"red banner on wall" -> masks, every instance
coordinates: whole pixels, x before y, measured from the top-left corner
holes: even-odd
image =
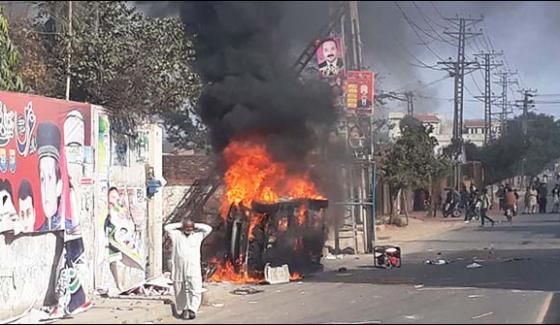
[[[91,105],[36,96],[6,92],[0,92],[0,232],[11,231],[18,232],[39,232],[65,229],[71,231],[77,224],[77,213],[72,213],[70,194],[70,180],[68,172],[65,148],[75,146],[90,146]]]
[[[346,83],[346,94],[347,110],[350,112],[368,113],[373,114],[374,86],[374,74],[370,71],[348,71]]]

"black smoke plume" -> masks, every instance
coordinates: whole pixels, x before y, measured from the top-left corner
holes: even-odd
[[[234,139],[247,139],[255,136],[264,141],[274,158],[288,163],[301,160],[327,136],[319,135],[318,130],[326,130],[336,119],[332,92],[329,86],[319,81],[300,82],[291,68],[296,58],[289,57],[288,40],[278,37],[277,27],[282,17],[282,5],[278,3],[264,2],[186,2],[181,7],[180,15],[188,30],[195,34],[197,57],[194,66],[204,81],[205,87],[197,106],[197,111],[203,121],[209,128],[214,149],[220,152]]]

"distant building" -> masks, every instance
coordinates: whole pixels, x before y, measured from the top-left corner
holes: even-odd
[[[432,134],[438,141],[438,145],[433,149],[436,154],[441,154],[443,148],[451,144],[452,132],[449,123],[443,119],[441,115],[431,113],[419,114],[413,116],[425,125],[433,127]],[[390,127],[389,132],[389,138],[394,140],[401,136],[399,125],[401,120],[403,119],[406,114],[402,112],[389,112],[388,117],[388,123]]]
[[[481,147],[484,145],[485,135],[485,121],[480,119],[470,119],[470,120],[464,120],[463,138],[465,142],[469,142],[473,143],[476,147]]]

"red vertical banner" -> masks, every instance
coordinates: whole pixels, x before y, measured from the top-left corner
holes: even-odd
[[[374,88],[374,74],[370,71],[348,71],[346,82],[346,108],[349,113],[364,113],[373,114]]]

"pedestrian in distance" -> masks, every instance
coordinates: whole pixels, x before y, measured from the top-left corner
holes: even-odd
[[[530,195],[531,187],[527,185],[524,197],[524,209],[523,214],[527,214],[530,213]]]
[[[516,216],[518,212],[519,196],[517,188],[515,189],[514,190],[515,201],[514,208],[514,216]]]
[[[535,187],[536,186],[531,186],[530,193],[530,197],[529,201],[530,211],[531,214],[535,214],[537,212],[538,200],[538,192]]]
[[[164,228],[169,235],[172,241],[172,251],[171,255],[172,265],[172,277],[175,296],[175,303],[176,309],[182,319],[194,319],[201,303],[202,297],[201,249],[202,242],[211,232],[213,228],[208,225],[200,223],[195,223],[189,219],[185,219],[180,223],[167,224]]]
[[[496,197],[498,198],[499,202],[499,209],[501,212],[504,208],[505,191],[505,187],[502,183],[501,185],[500,183],[499,188],[496,193]]]
[[[485,224],[485,220],[491,221],[492,227],[495,225],[495,221],[489,217],[488,217],[487,213],[490,207],[490,198],[488,194],[488,190],[485,188],[483,188],[482,191],[479,196],[478,199],[480,203],[480,213],[481,225],[483,228]]]
[[[548,192],[547,184],[543,182],[540,186],[538,191],[539,201],[539,213],[546,213],[547,202],[547,198]]]
[[[559,213],[560,211],[560,184],[556,184],[551,193],[552,193],[553,203],[554,204],[553,207],[552,213]]]
[[[508,186],[506,189],[505,195],[504,210],[505,214],[504,214],[509,222],[511,223],[514,212],[515,202],[516,204],[516,198],[514,193],[512,189]]]

